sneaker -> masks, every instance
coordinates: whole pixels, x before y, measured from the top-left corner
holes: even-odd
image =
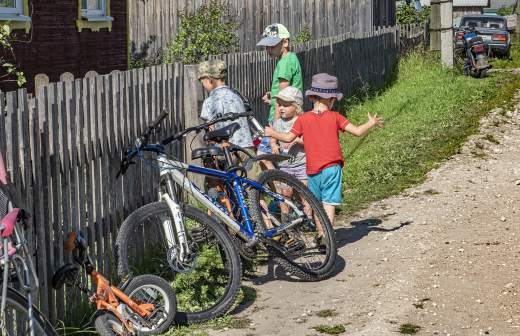
[[[316,247],[321,254],[326,254],[327,252],[327,247],[325,243],[324,242],[323,236],[316,236],[313,241],[314,243],[315,249]]]

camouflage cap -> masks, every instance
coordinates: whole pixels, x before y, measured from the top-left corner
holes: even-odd
[[[209,77],[217,79],[222,79],[226,77],[227,73],[227,66],[225,62],[221,60],[212,60],[208,61],[205,61],[198,64],[197,71],[197,76],[198,80],[199,80],[205,77]]]

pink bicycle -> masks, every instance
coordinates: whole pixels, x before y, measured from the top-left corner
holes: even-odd
[[[33,296],[39,284],[38,279],[24,235],[23,225],[27,217],[25,212],[19,208],[12,208],[10,201],[14,200],[9,189],[8,179],[3,159],[0,152],[0,219],[0,265],[2,269],[0,311],[0,335],[13,336],[57,336],[56,331],[47,319],[33,304]],[[26,293],[23,295],[16,287]]]

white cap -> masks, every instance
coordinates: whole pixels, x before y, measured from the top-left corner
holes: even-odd
[[[290,86],[281,90],[275,97],[276,98],[280,99],[287,102],[294,102],[301,106],[303,105],[303,94],[298,88]]]

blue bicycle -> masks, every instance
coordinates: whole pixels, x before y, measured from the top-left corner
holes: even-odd
[[[165,146],[173,142],[182,140],[188,133],[206,131],[204,139],[218,144],[227,141],[239,127],[237,122],[215,131],[208,131],[213,124],[249,116],[250,113],[228,114],[201,125],[188,128],[158,143],[149,143],[150,138],[167,114],[163,112],[137,140],[133,148],[127,151],[120,168],[123,175],[136,157],[157,167],[161,176],[160,201],[142,207],[130,215],[122,225],[117,238],[118,270],[121,276],[142,272],[157,274],[174,282],[180,313],[186,323],[207,320],[226,313],[233,304],[238,293],[241,280],[241,264],[234,241],[239,241],[242,248],[252,249],[256,246],[262,246],[289,273],[303,280],[316,281],[330,276],[333,272],[337,251],[334,231],[322,206],[303,183],[287,173],[277,170],[264,171],[254,180],[248,179],[246,169],[232,159],[234,153],[242,152],[253,160],[266,159],[252,157],[248,152],[237,146],[213,146],[192,150],[192,158],[219,157],[225,161],[225,171],[184,163],[166,155]],[[222,195],[205,193],[186,177],[186,173],[200,174],[220,181],[229,203],[227,207],[222,202]],[[180,202],[178,195],[180,191],[186,192],[197,206]],[[153,158],[145,158],[144,152],[151,152]],[[211,212],[211,217],[199,208],[204,208]]]

